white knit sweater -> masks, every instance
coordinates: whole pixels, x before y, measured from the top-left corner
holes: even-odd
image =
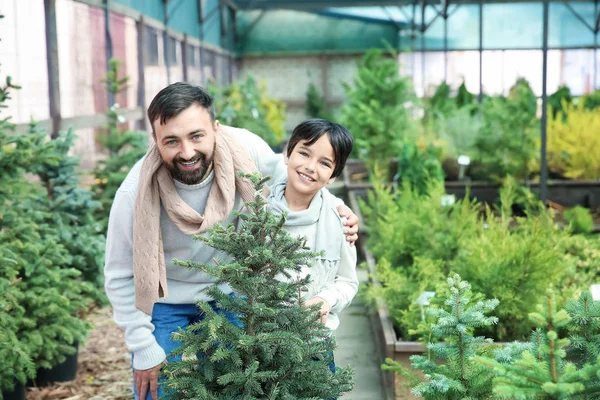
[[[164,351],[157,343],[153,334],[154,328],[151,322],[151,317],[135,307],[133,271],[133,215],[139,174],[142,163],[140,160],[132,169],[117,192],[110,214],[107,236],[105,266],[105,290],[114,310],[114,318],[118,326],[124,330],[126,343],[130,351],[134,353],[134,368],[142,370],[152,368],[165,360],[166,356]],[[173,264],[172,259],[191,260],[201,263],[212,263],[214,258],[225,259],[223,254],[181,232],[161,208],[160,223],[163,243],[169,296],[159,301],[171,304],[193,304],[198,301],[210,299],[202,292],[205,288],[213,284],[214,278],[202,272],[193,271]],[[238,129],[231,129],[232,134],[247,151],[261,173],[266,176],[271,173],[281,156],[276,155],[262,139],[246,130]],[[212,172],[204,181],[196,185],[186,185],[176,182],[177,192],[184,201],[199,212],[203,212],[213,180]],[[237,193],[234,210],[240,210],[242,203]],[[231,216],[221,223],[226,226],[235,221]],[[231,290],[223,286],[225,292]]]

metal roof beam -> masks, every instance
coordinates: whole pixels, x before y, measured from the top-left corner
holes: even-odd
[[[577,19],[587,27],[592,33],[596,33],[594,28],[569,4],[570,3],[566,0],[562,0],[565,5]]]
[[[413,4],[413,0],[228,0],[243,10],[254,9],[284,9],[307,10],[316,10],[326,8],[382,6],[404,6]],[[503,3],[525,3],[533,1],[531,0],[484,0],[484,4]],[[425,5],[430,5],[443,6],[444,0],[425,0]],[[463,0],[461,4],[480,4],[479,0]],[[568,0],[572,3],[579,2],[585,2],[590,0]],[[550,3],[560,3],[564,0],[549,0]]]

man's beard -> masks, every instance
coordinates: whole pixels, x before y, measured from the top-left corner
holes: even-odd
[[[187,185],[194,185],[202,182],[205,175],[212,160],[207,160],[203,154],[198,153],[191,159],[186,161],[190,162],[198,160],[200,167],[190,171],[180,169],[179,163],[184,160],[178,157],[174,159],[172,163],[164,163],[174,179]]]

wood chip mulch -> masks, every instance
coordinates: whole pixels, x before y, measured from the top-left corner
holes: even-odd
[[[123,333],[115,324],[112,317],[112,311],[109,306],[93,311],[88,318],[93,327],[84,346],[79,348],[77,379],[71,382],[57,383],[52,386],[41,388],[28,388],[26,400],[56,400],[60,399],[73,400],[129,400],[133,398],[132,383],[131,357],[125,345]]]

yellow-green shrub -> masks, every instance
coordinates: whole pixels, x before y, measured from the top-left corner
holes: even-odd
[[[551,170],[562,174],[567,177],[575,179],[600,179],[600,113],[597,111],[587,110],[581,102],[578,106],[564,104],[567,116],[564,120],[560,114],[553,118],[549,113],[548,126],[548,165]]]

